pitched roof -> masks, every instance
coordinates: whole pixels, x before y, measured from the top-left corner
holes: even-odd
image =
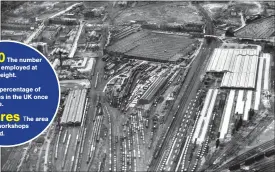
[[[275,16],[273,15],[268,17],[259,19],[251,23],[236,31],[235,34],[236,37],[245,38],[263,39],[271,37],[275,32]]]

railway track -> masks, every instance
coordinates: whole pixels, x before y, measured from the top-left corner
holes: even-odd
[[[196,92],[200,82],[200,78],[199,77],[202,71],[201,72],[201,67],[204,62],[206,59],[205,53],[209,55],[211,53],[211,49],[215,46],[215,42],[213,41],[208,44],[207,43],[205,39],[202,46],[202,50],[195,59],[191,68],[187,75],[187,79],[183,82],[185,82],[185,87],[181,88],[181,92],[182,92],[186,93],[180,99],[181,104],[177,107],[172,108],[176,111],[173,115],[173,118],[166,132],[161,138],[157,145],[157,147],[154,153],[154,156],[149,166],[148,171],[156,171],[156,169],[160,161],[161,154],[163,154],[163,152],[171,139],[171,136],[175,129],[179,124],[182,120],[182,115],[184,111],[187,101],[192,98],[192,93]],[[206,34],[213,34],[214,31],[213,26],[211,19],[204,10],[198,5],[197,5],[201,11],[202,13],[206,18]],[[191,77],[188,82],[188,74],[190,78],[190,74],[192,76]]]
[[[232,166],[239,164],[240,164],[246,160],[248,158],[252,156],[262,152],[273,148],[273,150],[275,146],[274,145],[275,139],[271,139],[273,140],[270,140],[256,147],[251,149],[244,153],[238,156],[232,160],[225,164],[219,167],[217,170],[226,169],[227,169]]]
[[[180,98],[181,105],[178,106],[174,115],[173,114],[173,119],[170,124],[167,131],[161,139],[161,142],[158,144],[159,146],[154,154],[154,157],[160,156],[158,152],[162,152],[164,148],[165,147],[169,144],[168,143],[171,139],[170,137],[175,130],[176,126],[178,126],[180,121],[182,121],[182,116],[179,114],[182,114],[184,112],[185,106],[189,98],[190,99],[192,96],[191,92],[192,93],[196,92],[200,82],[199,75],[200,77],[201,69],[199,65],[198,66],[198,59],[200,58],[196,57],[198,58],[195,63],[197,63],[197,64],[194,64],[195,70],[194,68],[190,70],[189,74],[191,73],[192,76],[189,82],[185,83],[187,86],[188,87],[183,87],[183,90],[181,91],[185,92],[184,96]],[[155,165],[159,163],[156,157],[152,162],[150,167],[148,171],[155,171],[156,169]],[[199,62],[204,62],[206,58],[207,57],[202,55],[200,59],[201,61]]]
[[[255,171],[262,172],[270,172],[271,169],[275,169],[275,165],[274,160],[275,162],[275,157],[273,156],[272,158],[268,159],[268,160],[258,164],[254,166],[253,165],[251,169],[255,169]]]
[[[192,163],[189,168],[192,168],[190,169],[188,170],[192,172],[198,169],[198,165],[201,161],[205,154],[208,149],[208,144],[210,139],[210,135],[212,131],[213,127],[213,123],[209,123],[211,124],[208,127],[207,132],[207,136],[206,140],[202,143],[198,149],[195,160],[195,162],[192,162]],[[211,121],[215,121],[216,114],[214,114]]]
[[[103,108],[108,116],[107,115],[109,126],[109,139],[108,137],[109,145],[109,159],[108,157],[109,162],[108,165],[109,163],[108,167],[109,171],[113,171],[114,167],[114,158],[113,154],[114,150],[113,149],[114,145],[113,132],[114,131],[112,123],[113,123],[113,119],[111,117],[110,112],[106,105],[104,105],[104,108]]]
[[[273,122],[271,121],[275,118],[274,117],[266,115],[267,116],[262,117],[262,119],[251,129],[247,135],[243,136],[237,132],[235,137],[231,139],[231,141],[221,150],[217,150],[212,156],[208,157],[209,159],[209,161],[205,163],[207,164],[202,169],[207,170],[205,169],[215,171],[221,164],[222,166],[221,162],[227,161],[225,160],[229,158],[229,155],[236,155],[238,151],[239,151],[245,146],[250,144],[254,139],[257,136],[261,133],[264,126],[266,126],[267,122]]]
[[[23,152],[21,150],[20,152],[18,148],[12,148],[11,153],[10,151],[9,157],[5,164],[2,164],[2,171],[5,172],[12,171],[16,171],[17,169],[17,167],[20,163],[20,159],[16,157],[20,157],[23,156]]]

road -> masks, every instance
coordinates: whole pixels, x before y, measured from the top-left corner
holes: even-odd
[[[71,48],[70,52],[68,56],[69,58],[73,58],[75,54],[77,49],[78,41],[82,32],[82,30],[85,24],[85,22],[81,21],[80,22],[79,28],[75,37],[74,42]]]
[[[184,83],[185,86],[182,87],[180,92],[184,92],[184,95],[180,96],[178,96],[176,102],[173,107],[171,112],[172,114],[176,112],[175,116],[175,120],[172,120],[170,128],[169,128],[162,144],[160,147],[159,154],[157,158],[153,158],[149,166],[148,172],[149,171],[155,171],[159,164],[163,153],[166,149],[169,144],[170,140],[172,140],[173,133],[175,130],[177,126],[179,126],[182,120],[184,112],[187,110],[188,102],[190,102],[195,96],[200,84],[200,77],[203,72],[204,72],[201,68],[207,58],[211,53],[214,48],[215,48],[216,44],[214,41],[210,42],[209,42],[205,40],[204,39],[201,51],[199,53],[191,66],[190,70],[187,75],[186,79]],[[214,27],[210,17],[209,17],[207,13],[200,5],[196,5],[197,7],[204,16],[206,20],[206,34],[213,35],[214,33]],[[178,99],[180,103],[179,108],[177,103]]]
[[[82,2],[80,3],[76,3],[66,8],[66,9],[59,12],[55,14],[48,18],[52,18],[57,17],[67,12],[68,11],[72,10],[73,8],[78,6],[82,4]]]
[[[27,44],[31,43],[34,38],[41,33],[45,26],[44,24],[44,20],[40,26],[39,24],[39,27],[25,40],[24,43]]]

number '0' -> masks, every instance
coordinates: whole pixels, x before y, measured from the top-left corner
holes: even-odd
[[[0,52],[0,63],[3,63],[5,61],[5,57],[6,58],[4,53],[2,52]]]

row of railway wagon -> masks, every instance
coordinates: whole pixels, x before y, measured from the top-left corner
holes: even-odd
[[[239,155],[233,159],[221,166],[217,169],[215,170],[228,169],[231,171],[239,170],[240,169],[244,167],[250,166],[252,167],[256,164],[261,165],[263,161],[264,162],[268,161],[270,159],[275,158],[275,148],[274,143],[275,139],[271,139],[271,140],[265,142],[260,145],[253,148]]]

